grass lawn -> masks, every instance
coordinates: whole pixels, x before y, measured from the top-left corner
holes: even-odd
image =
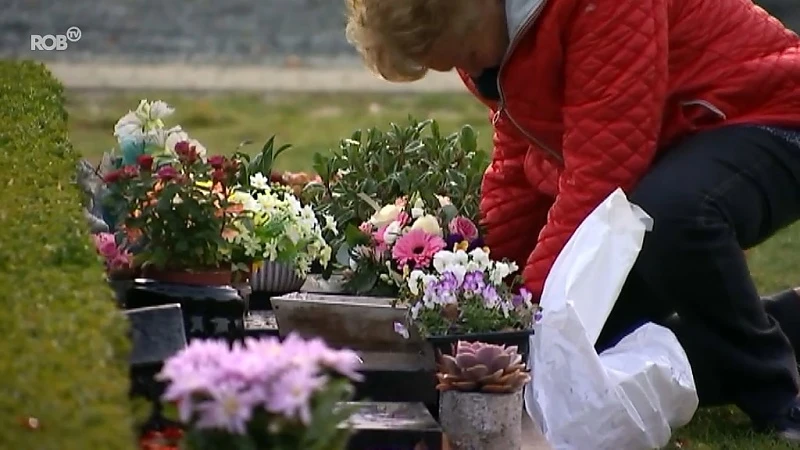
[[[473,125],[479,133],[482,147],[489,148],[490,129],[485,108],[468,95],[339,95],[325,94],[303,95],[242,95],[202,96],[183,94],[150,92],[126,94],[69,94],[70,129],[72,144],[89,158],[95,159],[114,145],[113,126],[120,116],[137,105],[140,98],[165,100],[177,108],[174,124],[180,124],[192,136],[200,140],[212,152],[232,151],[240,141],[247,139],[260,143],[276,133],[278,143],[292,143],[295,149],[283,155],[278,167],[289,170],[308,170],[314,151],[325,151],[336,146],[339,139],[349,136],[353,130],[373,126],[386,127],[391,121],[402,121],[410,114],[418,118],[436,118],[443,132],[450,132],[467,123]],[[729,407],[699,411],[693,423],[679,431],[671,447],[683,449],[772,450],[793,448],[750,433],[746,418]],[[762,289],[767,292],[794,286],[800,279],[797,269],[797,256],[800,252],[800,226],[794,226],[750,253],[752,271]]]

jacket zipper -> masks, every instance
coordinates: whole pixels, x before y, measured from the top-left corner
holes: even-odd
[[[539,15],[546,4],[546,0],[537,8],[531,13],[515,36],[501,62],[497,77],[497,86],[500,99],[498,108],[493,116],[492,122],[495,126],[503,113],[519,132],[529,140],[549,154],[551,156],[563,164],[563,156],[557,152],[530,133],[513,118],[505,107],[505,97],[500,82],[502,71],[508,61],[520,39]]]

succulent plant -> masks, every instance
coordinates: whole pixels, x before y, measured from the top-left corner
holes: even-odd
[[[488,344],[480,342],[471,343],[459,340],[455,347],[455,356],[443,354],[439,355],[439,360],[437,376],[438,380],[437,389],[441,391],[454,390],[466,392],[511,393],[517,391],[532,378],[516,346],[505,346]]]

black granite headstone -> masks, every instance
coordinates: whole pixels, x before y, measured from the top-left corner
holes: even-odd
[[[132,350],[130,360],[131,366],[156,364],[161,363],[185,347],[187,343],[183,315],[179,304],[163,305],[133,309],[125,311],[130,321],[131,329]]]

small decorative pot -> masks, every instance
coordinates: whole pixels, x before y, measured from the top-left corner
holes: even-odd
[[[292,266],[281,262],[268,261],[264,261],[260,266],[254,266],[250,276],[250,285],[253,292],[266,292],[273,296],[277,296],[299,291],[305,282],[305,277],[298,276],[295,270]]]
[[[509,394],[499,394],[452,391],[442,391],[440,400],[439,421],[452,450],[520,450],[522,445],[522,429],[523,397],[522,390]]]

